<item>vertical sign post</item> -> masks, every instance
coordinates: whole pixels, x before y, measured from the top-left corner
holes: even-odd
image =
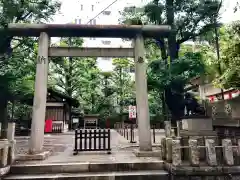
[[[129,119],[131,122],[131,129],[130,134],[131,138],[130,139],[130,143],[136,143],[136,141],[134,141],[134,128],[133,127],[134,119],[136,119],[136,114],[137,114],[136,110],[136,106],[129,106]]]

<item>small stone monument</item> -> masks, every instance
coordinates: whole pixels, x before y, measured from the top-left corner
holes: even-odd
[[[206,114],[205,108],[200,105],[197,101],[197,99],[193,97],[190,93],[186,93],[185,98],[185,107],[186,111],[185,115],[182,119],[181,123],[181,127],[180,136],[185,134],[186,133],[190,135],[211,135],[209,134],[214,135],[213,131],[213,127],[212,118],[208,117]]]
[[[202,146],[204,145],[205,139],[210,137],[214,139],[218,138],[217,137],[217,133],[213,130],[213,123],[212,118],[207,116],[205,113],[205,109],[198,104],[196,99],[190,96],[186,96],[188,97],[185,97],[185,104],[187,111],[186,115],[182,118],[179,134],[181,138],[183,146],[188,146],[189,140],[189,139],[193,140],[197,140],[198,144],[198,145]],[[183,152],[184,159],[188,159],[189,153],[189,149],[184,149]],[[205,150],[201,148],[200,153],[200,159],[204,158],[205,156]]]
[[[190,139],[197,140],[199,146],[204,146],[205,139],[210,137],[214,139],[217,139],[217,134],[213,129],[212,119],[208,117],[204,116],[190,116],[183,118],[181,124],[180,137],[181,137],[183,146],[188,146],[189,140]],[[183,153],[184,159],[188,159],[189,151],[188,149],[184,149]],[[204,149],[200,149],[200,160],[204,159],[205,155],[205,151]]]

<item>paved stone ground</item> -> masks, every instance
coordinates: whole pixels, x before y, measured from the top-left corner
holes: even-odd
[[[53,153],[48,159],[41,161],[16,162],[17,164],[21,163],[22,164],[42,163],[46,164],[46,163],[69,162],[112,162],[125,162],[146,161],[150,161],[159,160],[159,158],[140,158],[136,157],[133,153],[133,149],[137,149],[138,143],[133,144],[129,143],[129,140],[118,134],[115,130],[111,130],[111,140],[112,154],[109,155],[105,152],[81,152],[77,155],[73,156],[74,140],[74,132],[70,132],[62,134],[49,135],[45,135],[44,149],[53,151]],[[17,143],[16,153],[19,154],[26,153],[28,150],[28,141],[29,137],[16,137]],[[161,132],[160,133],[156,133],[158,138],[162,138],[164,134]],[[135,130],[136,136],[137,134],[137,130]],[[137,135],[135,139],[138,139]]]
[[[44,151],[62,152],[68,147],[64,145],[67,143],[63,141],[67,141],[68,138],[64,137],[60,137],[63,135],[55,135],[49,136],[51,135],[45,135],[44,144]],[[28,153],[29,141],[29,137],[25,136],[18,136],[14,138],[16,139],[16,144],[15,153],[18,154],[24,154]]]

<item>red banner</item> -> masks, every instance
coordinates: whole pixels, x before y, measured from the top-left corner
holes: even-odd
[[[52,119],[49,119],[45,121],[45,133],[51,133],[52,131]]]

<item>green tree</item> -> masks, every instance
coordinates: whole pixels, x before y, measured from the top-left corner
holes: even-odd
[[[101,104],[101,100],[103,96],[103,94],[101,90],[101,73],[97,66],[97,60],[95,59],[89,58],[82,60],[83,64],[83,71],[84,73],[81,79],[83,83],[81,84],[85,87],[81,87],[79,90],[80,104],[81,102],[84,109],[84,112],[88,113],[92,113],[94,114],[98,113],[98,109]],[[86,82],[86,84],[82,84],[85,82]]]
[[[81,75],[84,73],[82,67],[81,69],[82,61],[83,60],[87,58],[73,58],[65,57],[63,58],[53,58],[53,59],[50,63],[50,77],[51,81],[50,81],[55,88],[59,89],[66,95],[73,98],[76,98],[78,92],[81,85],[80,83]],[[82,46],[83,40],[79,38],[61,38],[60,42],[60,46],[63,47],[67,47],[71,46],[80,47]]]
[[[7,118],[8,120],[7,113],[7,105],[9,100],[12,95],[11,94],[12,90],[10,89],[12,86],[12,82],[17,82],[16,75],[16,69],[12,69],[12,58],[11,56],[14,52],[16,47],[24,45],[30,45],[29,48],[33,47],[31,43],[28,42],[31,42],[30,38],[22,38],[16,39],[15,43],[13,43],[14,37],[8,35],[7,32],[8,24],[11,23],[39,23],[48,21],[55,13],[60,7],[60,3],[56,1],[50,0],[42,0],[34,2],[29,0],[16,1],[12,0],[4,0],[0,2],[0,28],[4,29],[7,31],[1,32],[0,37],[0,85],[1,89],[0,98],[0,111],[2,122],[2,131],[1,136],[6,138]],[[19,59],[20,62],[23,59]],[[14,46],[11,45],[14,44]]]
[[[212,83],[219,88],[226,88],[226,89],[231,87],[235,88],[239,88],[240,81],[239,78],[239,70],[238,72],[239,66],[239,41],[240,37],[239,24],[239,20],[228,25],[221,26],[218,31],[219,41],[219,53],[220,59],[217,58],[217,50],[215,33],[214,31],[210,31],[202,36],[200,39],[201,41],[205,42],[201,47],[201,51],[204,58],[205,67],[206,73],[205,80]]]
[[[114,105],[114,96],[115,90],[113,82],[113,72],[101,72],[101,76],[100,77],[101,79],[100,88],[103,95],[104,96],[100,96],[99,99],[101,103],[98,106],[97,112],[98,110],[98,112],[104,120],[108,117],[114,115],[112,114],[116,114],[116,111]]]
[[[218,75],[215,79],[214,83],[219,86],[223,88],[230,88],[230,87],[239,89],[240,87],[240,21],[236,21],[231,24],[231,25],[223,27],[225,34],[222,36],[220,36],[221,57],[220,62],[219,62],[221,66],[222,72],[223,73]]]
[[[165,96],[162,96],[163,101],[169,102],[167,106],[175,106],[171,100],[174,91],[179,94],[179,109],[183,102],[183,98],[184,97],[180,98],[183,93],[184,88],[183,88],[185,84],[180,84],[176,85],[174,80],[166,77],[174,77],[172,69],[173,65],[169,66],[167,61],[168,55],[171,61],[179,57],[179,49],[181,49],[181,45],[182,43],[195,38],[206,32],[207,32],[216,26],[216,22],[214,20],[218,18],[218,11],[221,6],[222,2],[217,0],[213,1],[206,0],[202,1],[188,0],[189,1],[175,0],[177,1],[168,0],[164,1],[160,0],[154,0],[148,4],[144,7],[142,12],[135,13],[134,11],[124,11],[123,14],[122,22],[126,24],[166,24],[170,25],[175,32],[170,35],[168,39],[168,54],[167,51],[167,45],[164,39],[160,38],[152,41],[153,43],[157,44],[161,51],[161,57],[164,61],[163,64],[161,60],[154,62],[154,64],[159,63],[154,67],[161,69],[161,67],[165,67],[165,69],[168,69],[168,73],[165,76],[159,77],[162,74],[156,74],[156,77],[161,78],[168,78],[162,81],[167,82],[164,87],[162,91],[166,91],[167,89],[171,92],[169,93],[164,92]],[[158,83],[150,85],[155,87],[156,89],[163,88],[157,87]],[[185,67],[184,69],[179,72],[185,71]],[[183,83],[186,81],[179,81]],[[183,109],[181,106],[182,112],[183,114]],[[169,79],[171,82],[169,83]],[[180,117],[176,117],[177,119]]]
[[[133,105],[134,102],[135,104],[135,97],[134,84],[132,80],[131,81],[130,69],[133,63],[129,59],[119,58],[118,58],[113,60],[114,69],[113,78],[114,85],[116,89],[116,95],[117,103],[120,109],[120,114],[123,114],[124,110],[124,106],[125,107],[129,105]]]
[[[101,77],[100,71],[97,67],[97,63],[96,58],[86,58],[81,57],[75,58],[54,58],[52,62],[50,67],[51,77],[51,82],[54,87],[60,90],[67,95],[73,98],[79,99],[81,106],[85,113],[97,113],[98,108],[99,100],[103,95],[100,89],[100,75]],[[82,38],[61,38],[60,46],[66,47],[70,46],[81,47],[83,42]]]

